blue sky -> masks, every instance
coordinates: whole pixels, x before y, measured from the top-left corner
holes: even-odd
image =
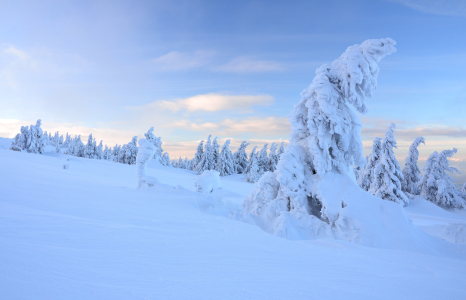
[[[373,136],[382,136],[391,122],[397,123],[398,159],[403,161],[409,145],[416,136],[423,135],[427,141],[426,146],[421,146],[421,158],[425,159],[432,151],[455,147],[459,148],[456,160],[466,160],[466,125],[464,119],[466,108],[466,1],[407,0],[387,1],[372,0],[368,1],[1,1],[0,9],[0,136],[13,137],[21,125],[29,125],[41,117],[44,130],[77,133],[86,136],[90,133],[107,144],[128,143],[134,135],[140,136],[152,126],[172,156],[193,156],[197,142],[211,134],[234,139],[233,148],[244,138],[255,142],[287,140],[289,132],[287,115],[300,98],[299,93],[311,83],[316,68],[339,57],[348,46],[360,43],[367,39],[389,37],[397,41],[397,52],[380,63],[379,89],[368,102],[369,114],[361,116],[364,125],[363,136],[365,148],[369,150]]]

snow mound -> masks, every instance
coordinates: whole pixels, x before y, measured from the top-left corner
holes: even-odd
[[[196,191],[202,193],[211,193],[215,190],[223,188],[222,187],[222,186],[219,175],[220,173],[214,170],[205,170],[203,173],[196,178],[194,183]]]
[[[432,249],[439,246],[438,241],[413,225],[411,220],[401,205],[397,203],[380,199],[359,188],[352,178],[347,175],[333,172],[328,173],[317,179],[318,175],[311,175],[312,186],[307,188],[318,192],[314,195],[306,198],[306,203],[301,206],[289,199],[283,197],[282,188],[274,173],[267,172],[263,175],[250,195],[246,197],[243,206],[243,216],[256,224],[264,230],[272,234],[292,240],[313,239],[337,239],[373,247],[417,251],[428,248]]]

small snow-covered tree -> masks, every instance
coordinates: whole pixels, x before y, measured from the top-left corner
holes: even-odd
[[[154,129],[154,127],[151,127],[145,135],[147,141],[151,142],[156,148],[155,147],[154,159],[156,159],[160,162],[161,158],[163,151],[162,146],[162,142],[160,137],[156,137],[153,133]]]
[[[32,153],[36,153],[41,154],[44,152],[46,143],[46,139],[41,128],[41,119],[37,120],[35,127],[34,124],[30,126],[28,137],[29,138],[28,143],[27,152]]]
[[[358,185],[365,191],[369,191],[372,181],[372,174],[376,166],[380,160],[382,155],[382,144],[380,138],[376,137],[373,142],[372,151],[370,155],[366,157],[366,163],[362,169],[359,172],[357,180]]]
[[[284,142],[281,142],[280,147],[278,150],[277,154],[278,158],[279,160],[282,153],[283,154],[285,151],[284,146]]]
[[[206,170],[213,170],[215,167],[213,160],[211,140],[211,136],[210,134],[205,145],[205,150],[203,154],[202,155],[201,159],[197,165],[196,170],[199,176],[201,174]]]
[[[96,158],[94,156],[96,150],[94,146],[94,140],[92,136],[92,134],[90,134],[88,138],[88,141],[85,147],[84,152],[84,157],[92,159]]]
[[[222,147],[221,153],[216,166],[216,171],[220,172],[220,176],[226,176],[231,175],[236,173],[235,164],[232,153],[231,152],[229,148],[230,143],[230,139],[227,139]]]
[[[245,141],[242,141],[242,142],[238,149],[239,150],[234,153],[234,157],[236,172],[239,174],[244,174],[247,167],[248,161],[248,156],[246,152],[246,147],[250,144]]]
[[[182,156],[180,156],[176,167],[182,169],[184,169],[184,162],[182,158],[180,157]]]
[[[212,143],[212,157],[213,165],[216,166],[218,162],[219,158],[219,145],[217,141],[217,137],[215,137]]]
[[[401,187],[404,192],[409,193],[414,195],[418,195],[419,191],[417,187],[417,183],[419,182],[419,176],[421,172],[417,164],[419,155],[418,147],[421,143],[425,144],[425,141],[423,137],[419,137],[414,140],[410,147],[408,155],[405,161],[405,166],[402,171],[404,179],[401,183]]]
[[[127,146],[125,143],[119,150],[119,153],[117,158],[117,162],[125,164],[126,162]]]
[[[257,157],[257,161],[259,173],[262,174],[267,171],[268,171],[268,156],[267,151],[268,147],[268,143],[265,143],[258,156]]]
[[[250,153],[249,155],[249,159],[245,168],[243,172],[243,174],[248,174],[255,159],[254,158],[258,155],[255,152],[258,147],[256,146],[254,146],[254,147]],[[257,160],[256,163],[257,165]]]
[[[134,136],[131,142],[127,144],[126,148],[126,152],[125,159],[124,163],[129,164],[131,165],[136,163],[136,159],[138,151],[137,142],[137,136]]]
[[[73,155],[79,157],[84,157],[85,147],[81,139],[81,137],[79,134],[78,137],[75,139],[74,144],[73,150]]]
[[[95,149],[94,158],[97,159],[101,160],[103,157],[103,141],[101,140],[98,146],[95,147]]]
[[[186,156],[185,159],[183,163],[184,167],[183,168],[187,170],[190,170],[190,162],[187,158]]]
[[[261,175],[259,166],[258,161],[258,157],[255,155],[253,155],[250,160],[250,164],[251,164],[248,172],[246,175],[246,180],[251,183],[255,183],[260,179]]]
[[[272,143],[271,147],[270,148],[269,156],[267,166],[267,171],[275,172],[279,159],[279,157],[277,154],[277,146],[279,146],[275,143]]]
[[[120,147],[117,143],[113,148],[112,153],[111,151],[111,156],[110,160],[115,161],[113,162],[118,162],[120,149],[121,149],[121,145]]]
[[[368,192],[382,199],[391,201],[405,205],[409,205],[409,199],[401,189],[401,183],[403,180],[403,175],[400,167],[394,155],[393,148],[396,148],[396,142],[394,138],[393,130],[396,125],[392,123],[386,133],[382,143],[382,151],[380,160],[376,164],[372,172],[371,185]]]
[[[170,159],[169,154],[170,153],[167,152],[163,153],[161,162],[162,164],[162,165],[166,166],[170,166]]]
[[[198,144],[196,153],[195,153],[194,157],[191,161],[191,164],[190,169],[196,172],[197,166],[200,162],[202,158],[203,153],[204,153],[203,147],[204,140],[200,140],[202,141]]]
[[[103,151],[102,158],[104,160],[110,160],[111,156],[111,151],[106,144],[105,147]]]
[[[153,186],[159,182],[155,177],[149,176],[146,173],[147,164],[154,156],[156,150],[156,146],[151,142],[144,139],[139,139],[139,150],[136,157],[136,166],[138,182],[138,188],[149,187]]]
[[[454,148],[451,150],[443,150],[440,154],[436,151],[430,155],[423,170],[423,174],[420,179],[418,185],[420,192],[420,196],[440,206],[447,208],[455,208],[460,209],[466,207],[466,195],[457,189],[454,184],[455,180],[446,172],[452,172],[461,173],[455,168],[449,166],[448,158],[453,156],[458,150]]]

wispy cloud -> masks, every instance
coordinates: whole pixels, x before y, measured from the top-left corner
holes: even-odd
[[[24,51],[14,47],[15,46],[9,46],[5,48],[4,47],[3,52],[6,54],[22,60],[26,60],[30,58],[30,56]]]
[[[181,99],[156,101],[142,106],[134,107],[127,107],[131,110],[139,110],[147,112],[154,111],[166,110],[174,112],[185,110],[190,112],[201,111],[213,112],[217,111],[233,109],[238,110],[246,109],[252,106],[259,105],[270,105],[275,99],[269,95],[233,95],[217,94],[211,93],[213,94],[203,94]]]
[[[153,64],[156,68],[160,70],[173,71],[186,70],[201,67],[207,65],[210,61],[214,53],[210,51],[183,52],[182,52],[173,51],[166,54],[151,60],[151,64]]]
[[[239,57],[223,65],[214,68],[215,71],[227,72],[240,73],[250,73],[273,72],[282,71],[284,70],[283,66],[276,62],[272,61],[258,60],[254,60],[248,57]]]
[[[398,3],[419,11],[424,13],[446,15],[460,16],[465,17],[466,15],[466,1],[462,0],[386,0],[388,1]]]

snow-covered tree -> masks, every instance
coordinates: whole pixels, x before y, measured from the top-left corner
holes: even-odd
[[[279,160],[282,153],[283,154],[285,151],[284,146],[284,142],[281,142],[280,147],[278,150],[277,154],[278,158]]]
[[[418,195],[419,193],[417,186],[420,177],[419,176],[421,172],[417,164],[419,155],[418,147],[421,143],[425,144],[425,141],[423,137],[417,137],[414,141],[410,146],[408,155],[405,161],[405,166],[402,171],[404,179],[401,183],[401,187],[404,192],[409,193],[414,195]]]
[[[118,156],[116,160],[117,162],[122,163],[126,163],[126,156],[127,150],[127,146],[125,143],[119,150]]]
[[[236,173],[235,164],[233,156],[229,148],[230,143],[230,139],[227,139],[222,147],[221,153],[216,166],[216,171],[220,172],[220,176],[226,176],[231,175]]]
[[[181,157],[180,155],[178,162],[177,161],[177,166],[176,166],[177,168],[184,169],[184,162],[182,158]]]
[[[271,147],[270,148],[269,156],[267,166],[267,171],[275,172],[279,159],[279,156],[278,156],[276,151],[278,146],[276,143],[272,143]]]
[[[259,158],[255,155],[252,155],[250,159],[250,167],[248,172],[246,175],[246,180],[251,183],[255,183],[260,179],[261,175],[259,166],[258,162]]]
[[[77,135],[79,136],[73,141],[73,155],[79,157],[84,157],[85,147],[81,139],[81,135]]]
[[[462,188],[462,193],[466,194],[466,180]]]
[[[106,144],[105,147],[103,151],[102,158],[104,160],[110,160],[111,158],[111,148],[110,150]]]
[[[161,159],[162,153],[163,153],[161,137],[157,137],[153,134],[154,128],[155,127],[151,127],[145,135],[147,141],[151,142],[156,148],[155,147],[154,159],[157,159],[159,162]]]
[[[94,147],[95,142],[92,136],[92,134],[90,134],[88,138],[88,141],[85,147],[84,152],[84,157],[92,159],[96,158],[94,156],[96,151],[95,146]]]
[[[213,160],[212,150],[211,139],[211,135],[209,135],[208,139],[205,145],[205,150],[203,154],[202,155],[201,159],[197,165],[196,170],[199,176],[201,174],[206,170],[213,170],[215,167]]]
[[[440,154],[436,151],[430,155],[423,170],[423,174],[420,179],[418,185],[420,192],[420,196],[440,206],[448,208],[455,208],[460,209],[466,207],[466,195],[460,191],[455,186],[455,181],[447,172],[453,172],[460,173],[457,169],[449,166],[448,158],[453,156],[458,150],[454,148],[451,150],[443,150]]]
[[[103,141],[101,140],[98,146],[95,147],[95,151],[94,156],[95,159],[99,159],[99,160],[103,158]]]
[[[161,162],[162,164],[162,165],[166,166],[170,166],[170,160],[169,153],[165,152],[166,153],[163,153]]]
[[[387,39],[368,40],[359,45],[351,46],[336,60],[317,69],[315,78],[309,87],[301,93],[301,99],[289,116],[291,126],[290,143],[281,155],[275,172],[264,174],[252,193],[243,202],[243,213],[261,216],[264,222],[274,222],[271,229],[288,235],[286,228],[292,223],[298,223],[311,231],[317,232],[319,227],[350,238],[341,232],[354,232],[348,227],[349,218],[344,223],[341,209],[347,205],[356,206],[361,205],[342,193],[337,202],[333,193],[339,191],[352,184],[353,166],[360,167],[364,166],[363,149],[360,134],[362,125],[356,112],[366,113],[367,109],[365,101],[366,97],[371,97],[376,88],[379,70],[378,63],[384,57],[395,52],[395,41]],[[352,189],[356,194],[358,189]]]
[[[191,161],[191,164],[190,169],[196,172],[197,166],[200,162],[201,161],[204,150],[203,151],[204,145],[203,147],[204,140],[200,140],[202,141],[198,144],[196,153],[195,153],[194,157]]]
[[[394,155],[393,148],[397,148],[395,139],[394,138],[393,130],[396,125],[392,123],[386,133],[382,143],[382,151],[380,160],[376,164],[372,173],[371,185],[368,192],[382,199],[391,201],[405,205],[409,205],[409,199],[401,189],[401,183],[403,180],[403,175],[400,167]]]
[[[249,155],[249,159],[245,168],[243,172],[244,175],[248,174],[251,168],[252,164],[255,160],[254,158],[258,155],[255,152],[258,147],[256,146],[254,146],[254,147],[250,153]],[[256,163],[257,165],[257,160]],[[259,172],[259,169],[258,170]]]
[[[110,160],[115,161],[113,162],[118,162],[120,149],[121,149],[121,145],[120,147],[117,143],[113,148],[112,153],[111,151],[111,156]]]
[[[373,142],[372,151],[370,155],[366,157],[366,163],[360,171],[358,175],[357,182],[360,187],[365,191],[369,191],[372,181],[372,174],[377,164],[380,160],[382,155],[382,144],[380,138],[376,137]],[[358,168],[353,168],[356,169]]]
[[[212,157],[213,165],[216,166],[218,162],[219,156],[219,145],[217,141],[217,137],[215,137],[212,143]]]
[[[248,161],[248,156],[246,152],[246,147],[250,144],[245,141],[242,141],[242,142],[238,149],[239,150],[234,153],[234,158],[236,171],[238,174],[242,174],[246,170]]]
[[[136,166],[138,182],[138,188],[149,187],[153,186],[159,182],[155,177],[149,176],[146,173],[147,164],[154,156],[156,150],[156,146],[151,142],[144,139],[139,139],[139,150],[136,157]]]
[[[31,125],[29,128],[29,132],[27,135],[27,146],[25,150],[30,153],[36,153],[41,154],[45,151],[46,141],[47,137],[43,136],[43,132],[41,128],[41,119],[37,120],[36,125]]]
[[[186,156],[184,161],[184,163],[183,161],[184,166],[183,168],[187,170],[190,170],[190,162],[187,158]]]
[[[267,151],[268,147],[268,143],[265,143],[258,156],[257,157],[257,162],[259,171],[257,171],[261,174],[262,174],[267,171],[268,171],[268,156]]]
[[[131,165],[136,163],[136,159],[138,151],[137,142],[137,136],[134,136],[131,142],[126,145],[126,152],[125,159],[124,163],[129,164]]]

